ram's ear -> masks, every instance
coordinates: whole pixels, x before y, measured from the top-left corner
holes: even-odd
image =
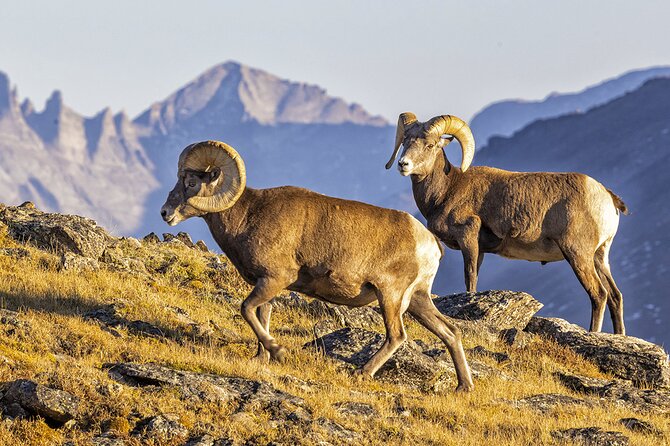
[[[442,148],[446,146],[456,138],[452,135],[447,135],[449,136],[445,136],[441,137],[439,142],[438,145]]]
[[[221,175],[221,169],[217,167],[215,167],[209,174],[208,182],[210,182],[211,183],[216,181]]]

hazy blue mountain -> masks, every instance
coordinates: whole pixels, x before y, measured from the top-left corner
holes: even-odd
[[[151,164],[137,138],[133,124],[123,113],[113,115],[108,108],[92,118],[85,118],[65,105],[61,94],[57,91],[52,94],[42,111],[36,111],[28,100],[19,105],[17,91],[11,88],[8,77],[0,71],[0,201],[17,204],[27,200],[35,202],[39,208],[46,210],[75,213],[92,217],[118,232],[127,232],[135,229],[143,214],[146,196],[159,184],[153,177]]]
[[[141,135],[140,140],[157,168],[156,175],[162,185],[149,199],[147,207],[148,213],[140,230],[166,231],[168,227],[160,220],[158,211],[167,193],[174,186],[178,155],[185,146],[197,140],[216,139],[229,143],[241,153],[247,166],[249,186],[258,188],[290,184],[309,188],[325,194],[380,204],[388,197],[393,197],[406,187],[400,176],[386,174],[383,165],[392,148],[394,131],[382,118],[371,116],[358,105],[349,105],[340,99],[330,97],[319,87],[287,81],[262,71],[231,62],[210,69],[163,101],[154,104],[133,121]],[[198,221],[183,225],[199,237],[208,238],[204,223]]]
[[[535,122],[508,138],[492,138],[488,146],[477,153],[473,163],[519,171],[579,171],[594,177],[623,198],[631,211],[631,215],[621,216],[619,230],[611,250],[611,260],[613,275],[624,295],[626,321],[629,334],[670,344],[670,333],[666,328],[670,306],[667,296],[670,285],[670,234],[666,229],[670,224],[670,88],[670,78],[660,78],[649,81],[638,89],[608,103],[585,112]],[[542,266],[538,263],[508,260],[489,255],[484,260],[479,285],[481,289],[507,289],[528,291],[546,304],[542,314],[562,317],[586,327],[590,316],[590,301],[565,261]],[[464,290],[461,252],[451,251],[441,269],[435,288],[443,290]]]
[[[484,148],[492,136],[511,136],[517,131],[534,121],[576,112],[584,112],[596,106],[604,104],[628,92],[636,89],[651,78],[670,76],[670,67],[656,67],[647,69],[632,71],[617,77],[587,88],[579,92],[562,94],[554,93],[539,101],[507,100],[494,103],[486,107],[472,118],[471,127],[476,138],[478,148]]]

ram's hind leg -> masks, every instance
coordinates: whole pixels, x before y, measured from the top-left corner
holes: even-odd
[[[256,313],[260,323],[267,332],[270,333],[270,321],[272,310],[272,303],[268,302],[261,305],[257,308]],[[254,358],[266,364],[270,359],[270,352],[264,348],[263,344],[259,341],[258,343],[257,352]]]
[[[461,340],[461,334],[460,329],[456,326],[436,308],[428,292],[424,290],[418,291],[414,293],[408,308],[408,312],[422,325],[442,340],[445,344],[451,356],[456,372],[458,382],[457,391],[471,391],[474,387],[470,369],[465,356]]]
[[[600,332],[602,328],[602,324],[606,305],[608,297],[608,291],[601,281],[600,277],[595,268],[595,249],[591,250],[586,247],[578,247],[566,246],[559,243],[558,244],[565,258],[570,264],[575,274],[583,287],[591,299],[592,309],[591,321],[589,330],[593,332]]]
[[[609,261],[609,250],[613,239],[609,239],[598,248],[595,255],[595,266],[602,283],[608,290],[608,295],[607,304],[609,308],[610,314],[612,320],[614,333],[625,335],[625,328],[623,316],[623,297],[615,282],[611,273]]]
[[[404,327],[402,316],[405,310],[403,303],[405,296],[400,292],[387,290],[383,291],[377,290],[377,296],[382,313],[386,330],[386,338],[384,343],[380,349],[375,353],[361,369],[360,373],[373,376],[378,370],[395,352],[406,339],[407,337]]]

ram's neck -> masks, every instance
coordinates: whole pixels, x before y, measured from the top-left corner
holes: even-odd
[[[222,250],[230,257],[234,255],[233,251],[237,245],[235,241],[244,231],[248,215],[255,196],[257,191],[247,187],[235,204],[230,208],[222,212],[210,213],[203,216],[203,218],[207,224],[213,237]]]
[[[460,171],[450,164],[442,150],[436,156],[432,172],[425,177],[421,177],[414,175],[411,176],[413,193],[417,206],[424,217],[429,220],[435,209],[442,209],[443,205],[447,198],[451,185]]]

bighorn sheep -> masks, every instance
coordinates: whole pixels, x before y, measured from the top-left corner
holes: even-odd
[[[242,304],[241,313],[259,340],[258,357],[282,360],[286,352],[269,333],[271,299],[284,289],[301,292],[323,301],[355,307],[367,305],[376,299],[379,303],[386,328],[386,342],[357,373],[372,376],[389,358],[406,338],[402,317],[406,310],[446,344],[455,365],[459,390],[473,389],[470,370],[465,357],[458,328],[436,309],[430,297],[430,290],[442,253],[438,239],[408,213],[375,207],[367,204],[325,196],[308,190],[289,186],[259,190],[246,187],[245,167],[240,155],[231,147],[218,141],[204,141],[186,147],[179,157],[177,182],[161,210],[162,217],[171,226],[190,217],[203,217],[214,238],[244,279],[255,287]]]
[[[477,276],[485,253],[494,253],[504,257],[545,263],[567,259],[592,302],[591,331],[601,331],[606,301],[609,308],[615,333],[625,334],[623,315],[623,299],[610,271],[608,254],[618,226],[619,212],[627,213],[627,208],[621,199],[594,179],[580,173],[513,172],[487,167],[469,167],[473,159],[475,147],[474,137],[466,123],[457,117],[448,115],[437,116],[422,124],[412,112],[399,115],[394,151],[385,168],[391,168],[402,144],[403,150],[397,167],[403,176],[411,175],[413,194],[417,205],[432,231],[450,248],[462,251],[467,292],[476,292]],[[462,151],[461,169],[456,168],[448,160],[442,148],[455,138],[459,141]]]

